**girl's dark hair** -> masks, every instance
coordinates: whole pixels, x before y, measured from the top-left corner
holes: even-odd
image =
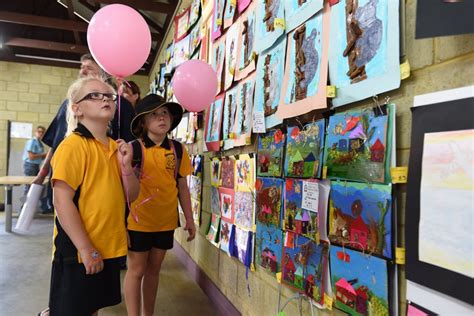
[[[128,81],[128,86],[125,82],[124,84],[124,87],[127,87],[132,93],[133,94],[138,94],[138,100],[137,98],[136,102],[140,101],[141,96],[141,92],[139,86],[133,81]]]

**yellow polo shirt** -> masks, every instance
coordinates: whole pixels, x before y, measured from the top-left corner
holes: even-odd
[[[93,245],[101,253],[103,260],[127,255],[127,241],[125,223],[125,202],[117,156],[117,143],[111,138],[107,147],[93,137],[89,130],[80,123],[74,133],[64,139],[54,154],[51,164],[53,172],[52,176],[53,184],[57,180],[65,181],[76,193],[73,201],[77,207],[85,229]],[[59,221],[55,217],[53,259],[70,260],[80,262],[79,253],[67,235],[63,230]]]
[[[132,211],[128,218],[128,229],[133,231],[148,232],[153,232],[175,230],[178,226],[178,190],[174,174],[176,162],[174,153],[170,145],[169,139],[165,138],[161,145],[157,145],[146,136],[143,140],[143,165],[142,178],[140,181],[140,192],[138,197],[132,204]],[[183,150],[178,177],[185,177],[191,173],[191,163],[186,149],[181,145]],[[138,223],[133,219],[132,212],[136,214],[138,218]]]

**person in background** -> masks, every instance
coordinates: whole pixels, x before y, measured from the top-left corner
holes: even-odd
[[[122,84],[123,90],[123,97],[125,97],[132,105],[135,108],[138,101],[139,103],[141,95],[140,89],[137,84],[133,81],[128,81],[128,86],[126,82]]]

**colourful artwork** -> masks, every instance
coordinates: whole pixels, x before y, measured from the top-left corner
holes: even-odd
[[[235,120],[233,134],[234,132],[234,146],[238,146],[249,145],[251,142],[252,120],[254,88],[255,84],[255,74],[248,77],[237,85],[238,90],[237,95],[237,111]]]
[[[191,197],[191,207],[193,215],[194,221],[199,224],[201,209],[201,201],[202,185],[201,178],[197,176],[191,175],[189,181],[190,182],[189,189]]]
[[[277,110],[280,102],[280,93],[284,75],[286,44],[286,37],[282,37],[273,47],[259,55],[256,74],[256,81],[254,107],[254,112],[264,113],[265,121],[265,128],[268,129],[282,123],[282,119],[276,115]]]
[[[173,68],[173,61],[174,47],[174,42],[172,42],[166,47],[165,60],[166,69],[165,67],[165,73],[171,73],[171,72]]]
[[[327,166],[327,177],[332,178],[384,183],[389,179],[388,174],[389,168],[391,161],[391,144],[392,134],[390,120],[392,107],[390,104],[387,108],[387,114],[381,113],[379,108],[361,110],[338,113],[330,117],[325,144],[324,165]]]
[[[319,188],[317,180],[304,180],[287,178],[285,183],[284,210],[284,229],[307,237],[319,242],[319,222],[318,218],[319,206]]]
[[[211,64],[213,69],[216,73],[218,80],[218,88],[217,93],[220,93],[222,89],[223,84],[222,80],[224,69],[225,46],[225,41],[226,40],[222,39],[217,41],[212,44],[212,53],[211,58],[212,62]]]
[[[244,154],[239,156],[238,160],[236,160],[235,167],[235,185],[234,187],[236,191],[245,192],[249,192],[254,190],[255,182],[255,158],[248,154]]]
[[[184,62],[188,60],[189,60],[190,55],[189,51],[190,47],[190,39],[191,37],[192,36],[188,35],[178,42],[177,41],[174,45],[174,62],[173,67],[177,67]]]
[[[189,23],[190,27],[196,27],[197,24],[196,24],[200,18],[201,14],[201,1],[199,0],[192,0],[190,12]]]
[[[238,258],[244,265],[248,267],[252,264],[253,250],[253,244],[252,240],[253,236],[252,232],[250,231],[243,230],[235,226],[235,240],[234,251],[232,252],[233,256]]]
[[[281,213],[283,202],[283,198],[284,180],[277,178],[265,178],[259,177],[256,181],[256,219],[259,224],[270,225],[280,228],[281,226]]]
[[[202,175],[203,163],[204,160],[202,155],[192,155],[191,157],[192,171],[192,175],[195,176],[196,176],[202,179]]]
[[[227,0],[226,3],[224,13],[224,19],[223,28],[226,29],[232,25],[233,23],[234,17],[236,10],[236,1]]]
[[[230,250],[230,241],[234,239],[232,235],[235,234],[234,229],[234,225],[224,220],[221,220],[220,233],[220,249],[227,253],[229,256],[231,255]]]
[[[249,230],[253,229],[254,219],[254,199],[253,192],[241,192],[237,191],[235,194],[235,199],[234,203],[235,211],[235,225],[238,227]]]
[[[240,24],[236,23],[231,26],[228,30],[226,34],[225,59],[225,72],[224,76],[225,78],[224,87],[224,91],[230,88],[233,82],[235,71],[237,59],[237,47],[239,38]]]
[[[282,263],[282,279],[284,283],[306,294],[320,304],[324,303],[324,295],[325,289],[324,278],[327,271],[327,248],[322,244],[318,245],[304,236],[296,236],[294,247],[284,247]]]
[[[215,187],[219,187],[220,183],[219,181],[220,177],[221,167],[221,161],[217,158],[213,158],[210,163],[211,186]]]
[[[222,95],[217,96],[215,100],[207,111],[206,114],[206,123],[205,140],[208,150],[218,151],[220,147],[222,118],[223,108],[224,94],[220,94]]]
[[[285,72],[277,115],[281,118],[286,118],[301,115],[316,109],[327,108],[326,93],[328,67],[327,66],[329,35],[329,12],[327,3],[325,9],[319,12],[293,31],[288,34]]]
[[[165,78],[164,78],[166,71],[166,64],[162,63],[164,64],[160,64],[160,78],[158,86],[157,93],[158,94],[163,97],[164,96]]]
[[[223,133],[223,141],[224,139],[223,149],[225,150],[233,148],[234,128],[234,124],[235,126],[238,105],[237,102],[237,94],[238,90],[236,86],[235,88],[229,89],[226,93],[224,107]]]
[[[284,169],[286,178],[287,177],[312,178],[321,176],[322,163],[324,143],[325,124],[324,119],[315,122],[309,123],[301,130],[298,126],[289,127],[288,129]]]
[[[333,100],[333,105],[338,106],[358,101],[400,87],[399,46],[399,2],[383,0],[344,0],[331,7],[331,35],[329,65],[331,84],[337,87],[337,95]]]
[[[190,7],[188,7],[181,13],[180,14],[175,16],[174,21],[174,27],[175,31],[174,40],[175,42],[179,42],[181,40],[186,36],[190,26],[189,22],[190,12]]]
[[[241,13],[249,6],[252,1],[253,0],[237,0],[237,5],[239,13]]]
[[[256,53],[255,52],[255,4],[253,3],[246,12],[242,14],[236,24],[240,24],[237,59],[235,78],[236,80],[240,80],[248,76],[255,68]]]
[[[263,176],[282,177],[283,155],[285,143],[285,136],[280,129],[276,129],[265,134],[260,134],[258,138],[258,149],[257,172],[257,176]]]
[[[233,189],[234,189],[234,184],[235,158],[233,157],[225,157],[222,159],[221,166],[221,186],[226,188]]]
[[[291,31],[306,21],[317,12],[323,8],[323,0],[285,0],[285,23],[287,33]]]
[[[189,43],[190,47],[189,50],[189,54],[190,58],[195,56],[199,51],[198,48],[201,42],[201,31],[200,26],[201,22],[200,18],[196,23],[194,27],[192,29],[189,36],[190,36]]]
[[[220,215],[220,200],[219,191],[217,187],[212,186],[210,187],[211,193],[211,213]]]
[[[285,33],[284,1],[280,0],[256,0],[256,40],[255,44],[257,53],[260,53],[271,47],[276,40]]]
[[[257,225],[255,244],[256,242],[256,260],[257,264],[273,274],[281,271],[282,248],[283,238],[283,233],[278,227],[262,225]]]
[[[218,247],[219,243],[219,231],[221,218],[220,216],[216,214],[212,214],[211,220],[208,232],[206,236],[207,240],[209,240],[214,246]]]
[[[392,258],[392,206],[391,185],[368,184],[351,182],[338,183],[332,180],[331,185],[329,219],[329,238],[331,243],[365,251],[366,252],[384,256],[388,258]]]
[[[231,223],[234,223],[235,214],[234,199],[234,190],[226,188],[220,187],[219,190],[220,209],[221,213],[221,217],[225,220]]]
[[[388,282],[387,263],[385,260],[356,251],[331,245],[330,256],[331,281],[335,299],[334,303],[335,307],[351,315],[388,315],[393,313],[389,310],[388,294]]]
[[[214,2],[214,6],[212,16],[212,22],[211,37],[212,41],[214,41],[219,38],[222,34],[223,17],[225,0],[213,0]]]

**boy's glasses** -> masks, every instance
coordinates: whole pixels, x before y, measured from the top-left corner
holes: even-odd
[[[107,97],[108,101],[114,101],[117,99],[117,95],[116,94],[108,93],[95,92],[91,92],[84,96],[83,98],[76,102],[77,103],[79,103],[85,100],[96,100],[100,101],[104,100],[104,97]]]

